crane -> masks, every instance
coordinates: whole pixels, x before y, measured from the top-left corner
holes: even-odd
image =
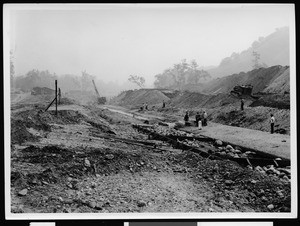
[[[105,104],[106,102],[106,98],[104,97],[100,97],[100,95],[95,84],[94,80],[92,80],[96,94],[97,94],[98,103],[101,104]]]

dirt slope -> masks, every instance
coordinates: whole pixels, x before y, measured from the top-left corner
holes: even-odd
[[[289,70],[284,70],[278,77],[273,80],[273,82],[268,85],[268,87],[263,90],[264,92],[269,93],[280,93],[289,92],[290,86],[289,88],[290,81]]]
[[[239,85],[244,85],[249,84],[253,85],[253,93],[265,91],[270,92],[283,93],[287,90],[289,92],[289,66],[277,66],[272,66],[274,67],[256,69],[248,72],[247,73],[243,72],[224,77],[219,79],[213,80],[206,85],[202,92],[209,94],[222,93],[228,93],[232,90],[234,86]]]
[[[162,104],[164,100],[165,102],[169,101],[170,99],[169,97],[165,95],[162,91],[155,89],[140,89],[138,90],[131,90],[122,92],[121,94],[111,100],[110,103],[122,106],[140,107],[141,106],[145,103],[149,104],[147,105],[151,105]]]

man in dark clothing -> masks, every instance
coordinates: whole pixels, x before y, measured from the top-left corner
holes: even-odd
[[[269,115],[271,116],[270,120],[271,130],[271,134],[275,133],[274,132],[274,129],[275,119],[273,115],[274,114]]]
[[[197,128],[199,126],[199,122],[201,118],[200,114],[198,111],[195,117],[196,123]]]
[[[163,104],[162,108],[165,108],[165,101],[163,99]]]
[[[201,125],[206,126],[207,126],[207,114],[205,110],[203,113],[203,124]]]
[[[187,126],[189,123],[188,124],[189,118],[188,112],[187,111],[184,117],[185,125]]]
[[[241,99],[241,111],[245,110],[244,109],[244,101],[245,100]]]

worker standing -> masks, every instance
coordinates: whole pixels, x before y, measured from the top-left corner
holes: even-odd
[[[244,99],[242,97],[241,102],[241,111],[245,110],[244,109]]]
[[[204,111],[203,116],[203,126],[207,126],[207,115],[206,111]]]
[[[199,122],[201,118],[200,114],[198,111],[197,114],[195,116],[196,123],[196,127],[200,126],[199,125]]]
[[[164,100],[163,99],[163,104],[162,108],[165,108],[165,104],[166,105]]]
[[[189,115],[187,110],[186,113],[184,117],[185,125],[186,127],[189,123],[188,124],[189,119]]]
[[[275,116],[274,118],[273,114],[270,114],[271,118],[270,119],[271,130],[271,134],[275,133],[274,132]]]

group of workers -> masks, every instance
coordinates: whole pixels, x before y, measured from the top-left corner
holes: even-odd
[[[198,127],[200,129],[205,126],[207,126],[207,115],[206,111],[203,111],[201,115],[200,112],[197,112],[195,116],[195,121],[196,127]],[[184,117],[185,124],[186,126],[189,125],[189,113],[187,110],[186,113]]]
[[[203,113],[197,112],[197,114],[195,116],[195,125],[200,129],[202,129],[202,127],[207,126],[207,115],[206,111],[201,112]],[[271,131],[270,131],[272,135],[274,132],[274,130],[275,118],[273,114],[270,114],[271,118],[270,119]],[[187,110],[186,113],[184,117],[185,126],[190,125],[189,118],[190,118],[189,113]],[[148,110],[148,104],[146,103],[144,103],[142,107],[141,105],[141,110]],[[244,99],[241,99],[240,108],[242,112],[244,109]],[[165,100],[164,102],[163,100],[162,107],[163,108],[167,107],[166,106]]]
[[[202,127],[207,126],[207,115],[206,111],[203,111],[201,115],[200,112],[197,112],[196,116],[195,114],[195,122],[197,128],[202,129]],[[270,117],[270,124],[271,128],[270,133],[273,134],[274,132],[275,118],[273,114],[271,112]],[[187,110],[186,113],[184,117],[185,124],[186,126],[190,125],[189,120],[189,113]],[[244,109],[244,99],[241,99],[241,111],[245,110]]]

